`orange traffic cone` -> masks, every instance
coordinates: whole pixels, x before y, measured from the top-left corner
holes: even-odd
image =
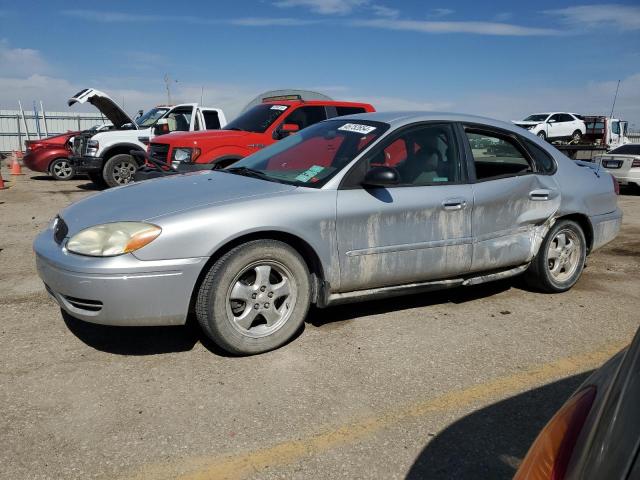
[[[2,173],[0,169],[0,190],[2,190],[8,188],[7,186],[6,188],[4,181],[2,177]]]
[[[11,165],[11,175],[13,176],[24,175],[21,171],[21,166],[18,159],[16,152],[13,152],[13,162]]]

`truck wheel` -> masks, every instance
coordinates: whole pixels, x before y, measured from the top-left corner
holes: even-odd
[[[582,138],[582,134],[580,130],[575,130],[577,131],[574,131],[571,137],[571,140],[576,143],[578,143],[580,142]]]
[[[75,173],[75,169],[69,162],[68,158],[59,158],[54,160],[51,164],[49,168],[49,172],[52,177],[57,180],[70,180],[74,177]]]
[[[580,277],[583,270],[586,256],[586,240],[582,228],[575,222],[568,220],[560,220],[550,230],[541,245],[525,276],[527,283],[536,288],[549,293],[557,293],[566,291],[573,287]]]
[[[241,245],[231,250],[214,263],[208,272],[198,291],[196,305],[197,318],[205,334],[221,347],[231,353],[249,355],[272,350],[282,345],[292,337],[302,324],[309,308],[311,287],[308,270],[303,259],[297,251],[283,242],[272,240],[254,240]]]
[[[540,131],[537,135],[541,140],[546,140],[546,135],[544,131]]]
[[[105,181],[109,187],[113,187],[126,184],[133,182],[135,174],[139,166],[130,154],[117,154],[107,160],[103,169],[103,176]]]

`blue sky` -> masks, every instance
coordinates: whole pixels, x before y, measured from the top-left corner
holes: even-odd
[[[496,1],[487,6],[472,1],[302,0],[154,2],[0,2],[0,108],[15,109],[18,99],[29,105],[34,100],[43,100],[47,109],[66,110],[66,98],[87,85],[107,91],[131,112],[166,101],[163,79],[166,72],[176,81],[172,85],[174,101],[199,101],[202,89],[207,106],[221,106],[232,116],[253,96],[264,90],[287,87],[316,89],[337,98],[367,100],[380,109],[427,109],[477,113],[509,120],[531,112],[553,109],[592,113],[609,113],[617,80],[622,80],[616,113],[640,127],[640,5],[636,2],[597,3]]]

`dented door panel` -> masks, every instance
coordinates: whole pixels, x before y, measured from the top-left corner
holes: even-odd
[[[337,228],[341,277],[340,291],[349,291],[437,279],[468,272],[471,265],[472,246],[471,229],[471,216],[473,199],[470,185],[448,185],[444,186],[430,186],[342,190],[338,192],[337,205]]]
[[[530,174],[481,182],[473,185],[474,204],[472,225],[474,242],[473,251],[472,271],[492,270],[497,268],[520,265],[531,260],[537,251],[540,241],[548,229],[549,221],[560,208],[561,197],[558,185],[553,176]]]

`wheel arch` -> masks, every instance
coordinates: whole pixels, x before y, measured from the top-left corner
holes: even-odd
[[[576,222],[582,229],[586,239],[587,243],[587,255],[590,253],[593,246],[594,237],[594,233],[592,224],[587,215],[579,213],[571,213],[557,218],[556,221],[561,220],[570,220]]]
[[[140,146],[132,143],[120,143],[107,148],[102,155],[103,161],[103,165],[112,157],[119,154],[128,154],[132,150],[145,151]]]
[[[206,262],[198,276],[191,294],[189,312],[194,311],[196,299],[201,285],[208,271],[215,262],[232,249],[244,243],[255,240],[275,240],[280,241],[294,248],[303,258],[311,275],[312,292],[311,299],[311,303],[316,303],[318,299],[319,289],[320,285],[324,278],[324,270],[318,254],[312,246],[299,236],[287,232],[275,230],[265,230],[244,234],[230,240],[215,251]]]

